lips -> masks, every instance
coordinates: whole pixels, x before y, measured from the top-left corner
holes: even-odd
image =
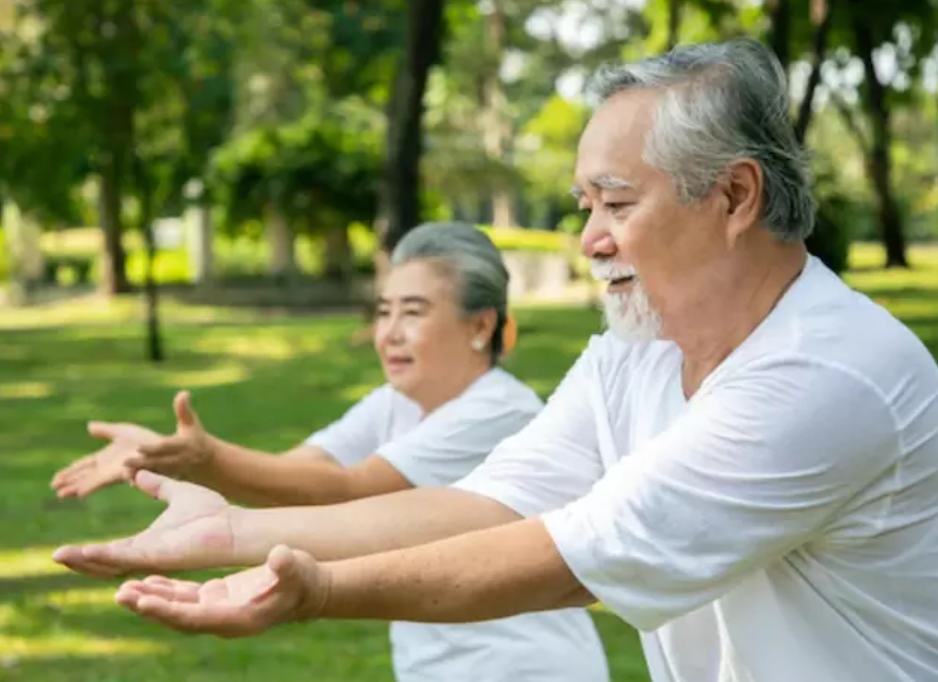
[[[402,369],[412,364],[413,360],[412,358],[401,356],[395,357],[387,357],[385,360],[385,365],[391,369]]]

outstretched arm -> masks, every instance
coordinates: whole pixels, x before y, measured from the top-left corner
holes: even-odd
[[[52,558],[79,572],[103,578],[142,572],[163,572],[260,564],[274,546],[282,543],[306,551],[322,560],[340,559],[405,547],[517,520],[519,515],[497,502],[475,493],[445,488],[419,488],[338,505],[254,510],[231,507],[218,493],[196,485],[141,471],[133,481],[146,494],[168,503],[168,509],[139,535],[107,543],[59,547]]]
[[[408,489],[412,486],[407,479],[381,457],[373,456],[352,467],[345,467],[330,457],[324,450],[311,446],[299,447],[282,456],[271,456],[212,437],[212,454],[211,465],[193,470],[187,478],[191,481],[215,490],[231,500],[256,506],[271,507],[290,505],[319,505],[334,504],[371,496]]]
[[[279,457],[222,440],[209,433],[202,425],[192,406],[189,392],[183,391],[177,394],[173,405],[177,423],[176,434],[164,437],[154,437],[125,451],[124,462],[129,469],[142,469],[179,477],[210,488],[236,502],[258,506],[311,505],[331,504],[409,488],[411,484],[396,469],[379,457],[370,457],[353,467],[344,467],[321,448],[311,445],[302,445]]]
[[[308,618],[405,620],[451,623],[470,622],[506,617],[528,612],[587,605],[596,600],[581,585],[567,567],[542,522],[535,517],[406,549],[324,564],[323,571],[328,578],[326,595],[320,611],[304,615]]]
[[[493,619],[530,612],[586,605],[595,601],[566,566],[541,521],[532,518],[417,547],[350,560],[321,564],[305,553],[279,546],[272,549],[264,564],[203,585],[154,576],[142,581],[129,581],[120,587],[116,601],[150,619],[180,631],[235,637],[255,634],[277,624],[324,618],[349,619],[371,619],[461,623]]]

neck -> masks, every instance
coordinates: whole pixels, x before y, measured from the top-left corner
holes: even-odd
[[[473,361],[458,365],[459,369],[454,369],[447,372],[445,377],[438,377],[433,386],[421,391],[419,395],[408,396],[419,405],[425,415],[430,413],[462,394],[478,379],[492,369],[487,357],[478,353],[480,361]]]
[[[776,244],[773,248],[763,250],[762,258],[746,256],[747,262],[744,270],[723,281],[717,295],[710,297],[711,305],[696,305],[692,321],[687,326],[674,328],[669,335],[681,349],[683,356],[683,383],[685,396],[689,398],[696,392],[706,377],[711,373],[738,347],[743,343],[772,311],[801,272],[806,262],[806,250],[802,244]]]

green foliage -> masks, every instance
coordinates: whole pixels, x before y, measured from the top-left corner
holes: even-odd
[[[353,115],[340,118],[338,112],[329,116],[309,115],[294,123],[273,127],[257,128],[233,140],[214,155],[209,176],[213,194],[225,208],[229,225],[237,225],[248,219],[261,217],[270,205],[309,229],[316,230],[357,221],[371,221],[376,210],[378,181],[381,167],[380,139],[376,131],[365,124],[366,117],[359,114],[358,126]]]
[[[9,257],[7,247],[5,240],[5,232],[0,224],[0,284],[8,281],[10,274],[10,268]]]

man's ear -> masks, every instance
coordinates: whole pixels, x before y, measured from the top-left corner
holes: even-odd
[[[731,245],[751,227],[759,222],[763,205],[763,176],[761,167],[755,160],[746,158],[738,161],[728,168],[722,183],[722,188],[727,198],[727,238]]]

